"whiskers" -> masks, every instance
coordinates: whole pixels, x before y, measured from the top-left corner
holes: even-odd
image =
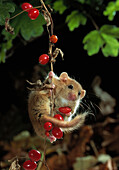
[[[89,97],[89,95],[86,95],[84,99],[80,101],[80,105],[79,110],[80,108],[81,112],[85,112],[85,110],[88,114],[86,115],[92,115],[94,118],[96,122],[96,117],[97,113],[102,112],[99,106],[98,105],[98,104],[100,100],[101,99],[97,98],[99,97],[94,94],[91,95],[91,93]],[[93,99],[92,97],[93,95]]]
[[[84,103],[82,100],[80,103],[80,109],[83,110],[85,111],[83,111],[82,112],[86,111],[85,112],[89,113],[86,115],[92,115],[95,119],[96,121],[96,116],[95,115],[96,111],[93,105],[94,111],[93,110],[90,105],[89,103]],[[91,103],[91,105],[92,105],[92,104]]]

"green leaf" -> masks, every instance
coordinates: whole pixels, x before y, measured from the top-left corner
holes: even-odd
[[[47,23],[46,22],[41,14],[39,14],[38,18],[36,20],[32,20],[28,17],[28,13],[26,12],[24,12],[24,13],[18,16],[11,21],[10,24],[14,29],[15,34],[13,35],[8,32],[5,31],[5,28],[2,32],[2,35],[4,35],[4,40],[8,42],[2,44],[1,48],[0,57],[0,61],[5,62],[5,59],[6,53],[8,49],[7,47],[6,49],[6,43],[10,42],[10,40],[12,45],[12,42],[20,32],[22,36],[25,40],[28,40],[32,38],[32,37],[36,37],[41,35],[43,33],[44,29],[43,30],[43,25]],[[15,12],[15,13],[19,13],[20,10],[18,8]],[[11,46],[10,49],[12,46],[11,44]]]
[[[95,30],[93,31],[92,31],[85,36],[83,40],[84,45],[84,49],[88,51],[88,55],[90,56],[95,54],[99,52],[100,48],[103,46],[104,42],[104,41],[101,36],[99,31]]]
[[[5,29],[3,29],[2,34],[3,36],[4,34],[4,40],[11,40],[15,39],[19,32],[22,25],[23,20],[22,22],[23,17],[24,16],[20,15],[18,16],[12,20],[11,20],[10,24],[14,29],[14,34],[10,34],[10,33],[5,31]],[[19,13],[20,11],[21,10],[16,10],[15,13]]]
[[[37,19],[33,20],[32,20],[28,17],[26,13],[25,13],[22,19],[23,21],[21,25],[21,26],[20,30],[21,34],[25,40],[29,40],[30,38],[35,37],[42,35],[43,31],[44,31],[43,26],[45,23],[46,25],[46,22],[41,14],[39,15]]]
[[[41,35],[43,33],[44,29],[43,30],[43,25],[47,23],[46,22],[41,14],[39,14],[38,18],[34,20],[31,20],[28,16],[28,12],[27,14],[26,12],[22,14],[15,18],[14,18],[10,24],[14,29],[15,34],[13,35],[12,35],[4,30],[2,33],[5,37],[5,40],[9,40],[11,39],[13,40],[18,34],[20,32],[22,36],[25,40],[28,40],[32,38],[32,37],[36,37]],[[19,13],[19,10],[18,11]]]
[[[115,5],[117,11],[119,11],[119,0],[116,0]]]
[[[82,14],[78,12],[80,11],[77,10],[75,10],[71,12],[71,14],[66,17],[66,22],[68,26],[70,31],[72,31],[76,28],[78,28],[80,24],[85,25],[87,20],[87,18]]]
[[[1,62],[5,63],[6,51],[10,49],[12,46],[12,41],[11,40],[9,41],[5,42],[7,43],[2,43],[0,46],[0,64]]]
[[[58,0],[54,2],[53,7],[54,10],[59,12],[59,14],[63,14],[63,13],[67,8],[64,4],[63,0]]]
[[[100,29],[101,32],[116,38],[119,38],[119,28],[114,25],[103,25]]]
[[[101,36],[102,34],[102,36],[105,41],[105,45],[102,50],[102,51],[104,55],[104,56],[108,57],[109,56],[114,56],[114,57],[118,56],[119,48],[119,43],[117,39],[113,38],[113,37],[102,33]]]
[[[15,4],[14,3],[4,2],[5,3],[0,3],[0,25],[5,25],[5,20],[6,18],[10,18],[10,13],[9,15],[10,11],[12,14],[15,10]]]
[[[104,12],[102,13],[106,16],[108,16],[108,18],[111,22],[113,20],[115,15],[116,15],[116,11],[118,11],[119,9],[118,4],[114,3],[116,2],[110,1],[112,2],[109,2]]]
[[[87,50],[89,56],[93,55],[99,52],[99,51],[101,47],[102,52],[105,57],[111,56],[115,57],[118,56],[119,50],[119,43],[117,38],[119,38],[119,28],[112,25],[113,26],[109,25],[104,25],[99,29],[101,30],[96,30],[92,31],[85,36],[83,40],[84,45],[84,49]]]

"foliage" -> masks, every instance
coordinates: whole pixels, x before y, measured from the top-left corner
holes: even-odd
[[[10,17],[10,13],[13,13],[15,10],[15,4],[14,3],[6,2],[2,1],[4,0],[0,0],[0,25],[4,25],[5,21],[5,19]]]
[[[55,1],[51,0],[46,0],[45,3],[50,5],[53,9],[55,14],[55,12],[57,12],[61,15],[62,15],[66,16],[65,21],[70,31],[74,31],[79,28],[83,26],[85,26],[86,27],[89,20],[91,21],[95,28],[95,30],[88,30],[89,34],[85,35],[83,39],[84,49],[87,50],[88,55],[91,56],[98,53],[101,49],[103,55],[106,57],[110,56],[114,57],[118,56],[119,52],[119,44],[118,40],[119,36],[118,35],[119,29],[116,25],[116,24],[111,23],[111,25],[104,25],[103,21],[99,29],[99,27],[95,21],[94,18],[98,17],[99,19],[101,16],[101,20],[103,20],[102,16],[103,17],[107,16],[108,20],[112,22],[115,17],[116,19],[116,14],[119,10],[119,0],[111,1],[109,1],[106,5],[104,0],[69,0],[71,1],[59,0]],[[27,12],[25,12],[10,21],[10,25],[15,28],[14,29],[15,34],[13,35],[10,34],[5,31],[4,27],[5,19],[9,18],[22,11],[21,6],[21,1],[16,2],[12,0],[0,0],[0,23],[2,30],[2,35],[0,35],[1,41],[2,39],[0,46],[0,62],[5,62],[6,54],[8,50],[11,51],[14,43],[14,39],[15,39],[20,35],[25,43],[28,43],[28,41],[39,36],[41,36],[44,30],[43,25],[46,24],[42,14],[41,13],[37,19],[33,21],[27,16]],[[31,1],[30,3],[34,6],[36,6],[40,5],[39,1]]]
[[[104,12],[102,13],[106,16],[108,16],[108,18],[111,22],[113,20],[115,16],[117,11],[119,11],[119,0],[114,1],[116,2],[113,1],[109,2]]]
[[[69,14],[66,18],[66,22],[68,26],[70,31],[72,31],[76,28],[78,28],[80,24],[85,25],[87,20],[87,18],[82,14],[78,12],[80,11],[77,10],[75,10],[70,13],[72,14]]]
[[[32,21],[27,15],[29,14],[26,13],[24,13],[20,15],[19,16],[12,20],[11,25],[11,26],[15,28],[15,34],[13,35],[8,32],[7,33],[4,29],[2,33],[5,37],[5,40],[9,40],[11,39],[13,40],[18,34],[19,33],[20,33],[22,37],[26,40],[30,40],[30,38],[40,36],[43,32],[43,25],[46,23],[42,15],[39,15],[37,19]],[[21,10],[16,10],[16,14],[17,13]]]
[[[77,10],[73,10],[66,18],[66,22],[68,26],[70,31],[74,31],[74,29],[79,27],[81,25],[79,24],[86,25],[87,20],[88,18],[91,19],[92,23],[95,27],[95,30],[91,31],[84,37],[83,41],[84,45],[84,49],[87,50],[88,55],[90,56],[98,53],[100,50],[100,48],[102,52],[105,57],[111,56],[113,57],[117,57],[119,53],[119,44],[118,40],[119,36],[118,37],[119,29],[117,26],[113,25],[101,25],[103,26],[99,29],[97,25],[90,14],[92,12],[87,13],[87,11],[84,11],[84,6],[83,8],[82,4],[88,4],[90,7],[91,3],[93,7],[94,3],[94,1],[92,0],[85,1],[83,0],[77,0],[77,3],[78,1],[80,5],[78,6],[78,4],[76,5],[80,8]],[[113,20],[116,13],[119,9],[119,0],[114,1],[116,2],[109,2],[103,13],[106,17],[107,15],[109,20]],[[98,9],[102,3],[98,1],[95,1],[95,3],[97,2],[97,6],[96,8]],[[66,3],[62,0],[58,1],[57,0],[57,4],[62,2]],[[55,8],[59,13],[61,9]],[[69,5],[68,8],[70,8]],[[94,9],[93,9],[94,11],[96,10]]]
[[[67,6],[65,6],[62,0],[57,0],[59,1],[54,2],[53,8],[61,14],[63,14],[63,13],[67,8]]]
[[[29,14],[26,12],[23,13],[12,20],[11,20],[10,24],[14,29],[15,34],[10,34],[8,31],[7,33],[3,27],[2,34],[3,36],[4,34],[4,39],[2,44],[0,44],[0,62],[5,62],[6,52],[12,47],[12,43],[15,38],[20,34],[25,41],[27,41],[34,37],[38,37],[38,36],[42,35],[43,31],[44,31],[43,26],[46,22],[41,14],[39,15],[37,19],[32,21],[27,15]],[[8,19],[10,15],[7,13],[7,16],[5,12],[4,12],[5,8],[7,12],[8,10],[6,9],[10,9],[8,7],[13,7],[16,5],[12,6],[12,2],[11,5],[11,6],[9,5],[4,7],[5,6],[1,4],[1,8],[3,7],[4,11],[3,9],[1,12],[1,16],[3,16],[0,23],[2,26],[5,22],[6,17],[8,17]],[[16,8],[14,14],[14,15],[20,12],[21,12],[21,8],[16,6]],[[14,11],[13,10],[13,8],[11,8],[10,12]],[[9,3],[4,4],[6,5],[7,4],[11,4]]]
[[[106,57],[111,56],[116,56],[114,57],[118,56],[119,47],[119,43],[117,39],[119,38],[119,28],[118,28],[114,26],[108,25],[104,25],[99,29],[101,30],[96,30],[92,31],[86,35],[84,39],[83,40],[84,45],[84,49],[88,51],[88,55],[92,55],[98,53],[101,47],[102,52]]]

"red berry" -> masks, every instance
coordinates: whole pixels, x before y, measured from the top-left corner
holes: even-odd
[[[44,124],[44,128],[46,131],[50,131],[52,128],[52,123],[51,122],[47,122]]]
[[[32,9],[28,11],[28,16],[31,18],[29,19],[35,20],[39,15],[39,10],[35,8]]]
[[[30,152],[29,150],[28,156],[29,154],[29,158],[33,161],[37,161],[36,162],[40,160],[41,156],[41,153],[39,151],[35,150],[31,150]]]
[[[37,166],[37,164],[36,163],[31,161],[32,160],[28,160],[23,163],[23,168],[26,170],[35,170]]]
[[[58,139],[62,138],[63,134],[62,130],[58,127],[54,127],[52,130],[52,135]]]
[[[45,134],[48,138],[50,135],[51,134],[47,131],[46,130]]]
[[[50,38],[50,42],[55,43],[58,41],[58,37],[56,35],[52,35]]]
[[[64,120],[62,116],[60,114],[56,114],[55,116],[54,114],[54,118],[59,119],[57,120],[62,120],[63,121]]]
[[[60,112],[66,114],[70,112],[71,112],[71,108],[67,107],[60,107],[59,110]]]
[[[39,63],[43,65],[47,64],[49,60],[49,56],[46,54],[42,54],[39,58]]]
[[[27,3],[23,3],[21,6],[21,7],[23,10],[29,9],[34,7],[30,4],[28,3]],[[26,11],[28,12],[29,10]]]

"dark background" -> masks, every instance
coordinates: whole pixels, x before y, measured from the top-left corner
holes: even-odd
[[[0,64],[0,94],[1,98],[0,109],[0,128],[1,130],[0,135],[0,139],[5,140],[11,140],[13,137],[15,135],[23,130],[28,130],[33,132],[31,124],[29,120],[27,109],[27,101],[29,92],[26,87],[27,87],[26,79],[32,82],[34,74],[34,66],[38,65],[42,72],[44,69],[44,74],[40,74],[40,70],[38,76],[43,80],[47,74],[50,70],[50,63],[45,66],[40,66],[38,63],[38,59],[41,54],[47,53],[48,49],[48,36],[45,26],[44,28],[45,30],[42,36],[30,42],[25,46],[18,41],[21,41],[17,38],[14,43],[15,44],[19,43],[18,49],[15,49],[14,54],[10,58],[6,59],[6,62]],[[54,72],[59,76],[61,72],[66,72],[72,77],[79,81],[87,92],[88,98],[94,102],[96,101],[96,97],[91,95],[91,84],[95,76],[98,75],[101,77],[102,81],[101,87],[110,94],[117,100],[116,113],[118,113],[118,105],[119,101],[118,90],[119,84],[118,77],[119,57],[104,57],[101,51],[96,55],[88,56],[86,51],[83,48],[82,40],[85,35],[92,30],[95,29],[90,21],[87,22],[87,26],[81,26],[71,33],[65,23],[65,15],[60,15],[56,14],[53,15],[54,25],[54,32],[58,37],[58,41],[56,47],[60,48],[64,53],[64,58],[63,62],[59,54],[56,62],[54,66]],[[97,17],[96,21],[98,21],[99,27],[101,24]],[[89,121],[89,124],[91,124],[93,120]]]

